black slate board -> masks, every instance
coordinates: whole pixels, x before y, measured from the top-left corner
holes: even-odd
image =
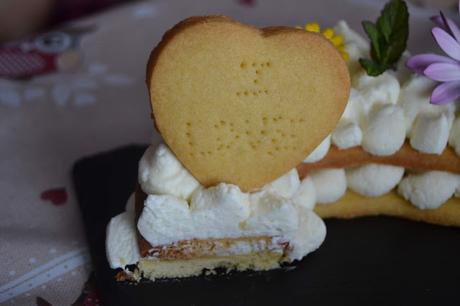
[[[166,280],[155,282],[142,282],[137,285],[114,282],[115,271],[109,268],[105,255],[105,228],[111,217],[123,211],[126,200],[134,188],[137,176],[137,163],[146,146],[127,146],[113,151],[82,159],[75,164],[73,171],[74,182],[86,230],[87,237],[95,269],[96,280],[104,305],[311,305],[460,305],[460,229],[443,227],[384,217],[349,220],[327,220],[328,235],[322,247],[295,266],[263,273],[234,273],[229,276],[206,276],[180,280]]]

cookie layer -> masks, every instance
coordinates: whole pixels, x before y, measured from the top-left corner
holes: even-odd
[[[435,224],[447,226],[460,226],[460,199],[454,197],[438,208],[433,210],[422,210],[412,205],[398,195],[393,191],[383,196],[377,197],[365,197],[357,194],[351,191],[347,191],[345,195],[338,201],[332,204],[326,205],[318,204],[315,208],[315,212],[323,218],[342,218],[346,219],[367,216],[377,216],[382,215],[398,217]]]
[[[283,261],[283,255],[279,253],[267,251],[267,252],[254,253],[243,255],[225,256],[207,257],[203,257],[185,260],[167,260],[149,259],[145,258],[141,259],[138,265],[138,270],[136,270],[136,278],[143,277],[154,281],[159,278],[181,278],[201,275],[205,270],[212,274],[217,268],[241,271],[247,270],[264,271],[278,268]]]
[[[165,141],[181,162],[203,185],[208,186],[223,182],[235,184],[245,191],[254,190],[282,175],[300,163],[335,127],[347,103],[350,84],[348,69],[340,54],[332,44],[320,35],[293,28],[281,27],[259,29],[238,23],[227,17],[193,17],[185,20],[166,33],[162,41],[152,53],[148,64],[147,79],[155,123]]]
[[[297,166],[300,178],[306,177],[307,173],[316,170],[331,168],[349,168],[371,163],[399,166],[407,169],[423,171],[430,171],[434,170],[441,171],[445,171],[460,174],[460,159],[451,147],[447,147],[441,155],[426,154],[416,151],[406,142],[399,151],[392,155],[388,156],[375,156],[367,152],[361,147],[357,147],[341,150],[334,146],[332,146],[326,156],[321,160],[315,163],[303,163]]]

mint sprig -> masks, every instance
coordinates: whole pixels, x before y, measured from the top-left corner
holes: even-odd
[[[371,48],[370,55],[371,59],[359,59],[361,65],[366,71],[369,76],[378,76],[388,69],[394,68],[397,62],[406,48],[409,31],[409,15],[406,3],[402,0],[391,0],[386,4],[375,24],[370,21],[362,21],[363,28],[371,42]]]

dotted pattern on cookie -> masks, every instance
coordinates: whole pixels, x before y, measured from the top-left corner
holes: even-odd
[[[189,147],[189,154],[192,158],[193,156],[210,157],[215,153],[222,154],[232,149],[236,146],[248,148],[270,156],[276,156],[277,152],[288,151],[294,151],[299,150],[297,136],[292,130],[286,131],[278,126],[288,125],[294,128],[296,124],[301,124],[306,121],[302,118],[285,118],[281,115],[271,116],[267,115],[254,120],[260,120],[260,129],[253,130],[249,127],[250,119],[244,119],[240,125],[224,120],[218,120],[210,127],[209,131],[216,134],[212,145],[206,147],[200,143],[199,138],[193,134],[193,123],[188,121],[185,125],[185,137],[187,138]]]
[[[236,96],[242,98],[251,96],[256,97],[263,97],[268,95],[269,91],[266,85],[263,85],[263,78],[265,74],[272,66],[271,60],[267,60],[261,62],[253,61],[249,64],[245,61],[240,62],[240,66],[242,73],[250,75],[252,79],[252,83],[249,84],[244,88],[236,92]]]

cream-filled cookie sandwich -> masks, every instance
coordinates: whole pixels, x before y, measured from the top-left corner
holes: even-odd
[[[362,216],[385,215],[394,216],[443,225],[460,226],[460,179],[459,120],[456,102],[439,105],[431,104],[436,82],[424,76],[414,73],[404,66],[410,54],[406,51],[395,65],[398,69],[386,71],[377,76],[370,76],[360,64],[359,60],[368,56],[370,47],[364,38],[349,28],[345,21],[340,21],[333,31],[342,38],[344,50],[348,53],[348,65],[352,81],[351,93],[346,109],[334,131],[297,168],[301,177],[308,177],[313,180],[317,196],[316,212],[323,218],[350,218]]]

